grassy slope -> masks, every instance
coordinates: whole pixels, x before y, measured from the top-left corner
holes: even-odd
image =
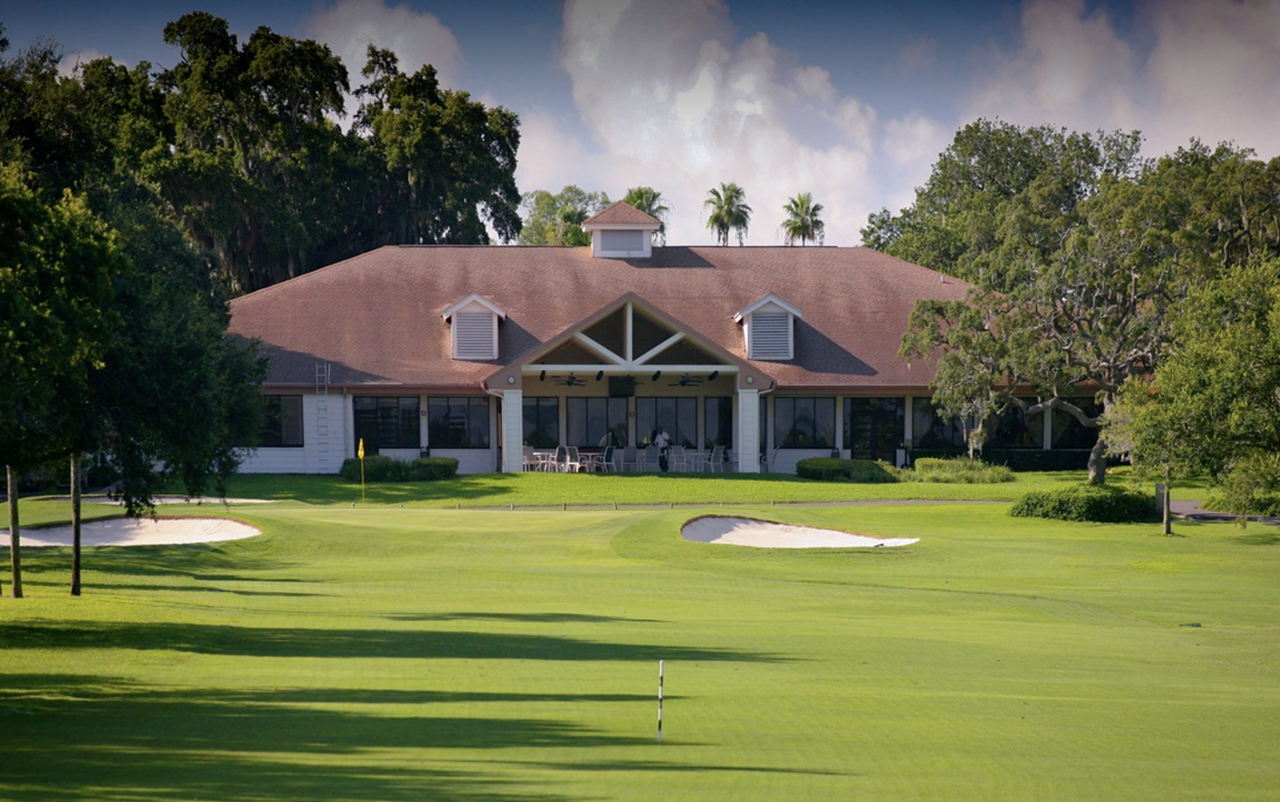
[[[1271,528],[1183,524],[1180,538],[1157,537],[1152,526],[1084,526],[1010,519],[1001,505],[931,505],[747,509],[750,514],[888,536],[919,535],[922,543],[903,550],[775,552],[684,543],[676,532],[690,511],[485,512],[287,504],[233,508],[269,533],[248,541],[199,547],[92,550],[87,562],[85,598],[65,597],[66,550],[25,551],[28,600],[0,600],[0,726],[8,734],[0,797],[7,800],[322,799],[415,800],[741,799],[1270,799],[1280,778],[1273,751],[1280,738],[1278,538]],[[657,660],[667,659],[667,744],[653,744]]]
[[[655,474],[571,475],[536,473],[471,475],[440,483],[372,484],[365,486],[368,502],[444,508],[471,507],[590,505],[594,504],[741,503],[761,504],[867,500],[1014,500],[1027,491],[1067,487],[1084,481],[1085,471],[1019,473],[1015,482],[985,485],[914,483],[886,484],[857,484],[818,482],[783,474],[741,475]],[[359,503],[362,489],[335,476],[279,475],[245,475],[235,477],[229,488],[229,496],[304,501],[311,503]],[[1138,487],[1150,492],[1152,484],[1135,479],[1123,468],[1109,471],[1108,481],[1118,485]],[[1202,482],[1186,482],[1174,489],[1179,500],[1200,499],[1206,491]]]

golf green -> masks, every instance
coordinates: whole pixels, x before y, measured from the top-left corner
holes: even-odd
[[[706,510],[464,511],[279,503],[223,511],[262,528],[260,538],[205,545],[87,550],[84,597],[68,596],[68,549],[24,549],[26,598],[0,600],[0,727],[5,745],[0,798],[14,802],[174,800],[836,800],[1268,800],[1280,786],[1280,531],[1254,525],[1182,524],[1173,538],[1151,525],[1083,525],[1010,518],[1005,503],[735,508],[742,515],[920,542],[894,549],[771,550],[687,542],[680,524]],[[659,660],[665,662],[663,744],[656,741]]]

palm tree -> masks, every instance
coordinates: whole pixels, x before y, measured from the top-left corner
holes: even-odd
[[[721,184],[719,189],[712,188],[703,208],[710,208],[707,224],[708,228],[716,233],[718,243],[727,247],[730,231],[736,231],[739,246],[743,245],[748,228],[752,209],[744,202],[745,192],[735,183]]]
[[[653,238],[655,244],[665,245],[665,223],[669,209],[661,192],[653,188],[645,186],[638,186],[629,189],[622,200],[637,209],[658,219],[661,223]]]
[[[824,208],[822,204],[813,202],[811,193],[805,192],[792,197],[784,207],[786,218],[782,225],[785,244],[792,245],[798,239],[803,247],[811,240],[822,244],[825,224],[819,217]]]

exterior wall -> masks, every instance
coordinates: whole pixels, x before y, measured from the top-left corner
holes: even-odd
[[[326,398],[313,393],[303,394],[303,447],[261,448],[246,452],[240,470],[244,473],[283,473],[336,474],[345,458],[354,456],[354,447],[348,443],[352,416],[351,398],[331,392]]]

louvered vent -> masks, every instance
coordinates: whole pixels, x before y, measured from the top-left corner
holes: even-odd
[[[456,312],[453,321],[453,355],[455,359],[474,360],[488,360],[497,359],[496,316],[488,312]]]
[[[749,318],[749,351],[748,358],[766,360],[789,360],[793,358],[791,316],[785,312],[755,312]]]

